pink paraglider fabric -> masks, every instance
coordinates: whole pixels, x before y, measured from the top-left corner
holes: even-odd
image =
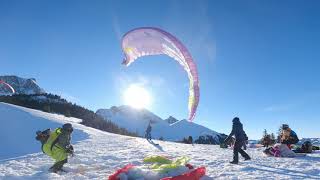
[[[191,55],[185,46],[175,37],[169,33],[165,31],[158,28],[152,27],[143,27],[141,28],[133,29],[125,34],[122,39],[122,50],[124,51],[125,57],[122,64],[129,66],[133,62],[140,57],[144,56],[155,55],[160,55],[165,54],[179,62],[184,69],[187,73],[189,78],[189,102],[188,106],[189,112],[188,118],[191,122],[194,119],[199,101],[200,94],[199,89],[199,81],[197,69],[196,64],[195,64]]]
[[[108,180],[120,180],[120,178],[118,178],[118,175],[122,173],[126,173],[135,166],[131,164],[129,164],[124,167],[120,169],[119,169],[113,174],[109,176]]]
[[[7,83],[1,80],[0,79],[0,84],[3,84],[8,87],[11,91],[11,93],[15,93],[15,91],[13,87]]]

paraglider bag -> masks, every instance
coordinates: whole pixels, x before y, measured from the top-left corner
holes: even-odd
[[[50,135],[51,130],[49,129],[47,129],[43,131],[37,131],[36,133],[37,137],[36,135],[36,140],[40,141],[42,145],[47,141]]]

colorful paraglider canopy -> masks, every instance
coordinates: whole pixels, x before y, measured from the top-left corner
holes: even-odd
[[[9,84],[1,80],[0,81],[0,86],[4,86],[6,90],[9,90],[10,92],[10,93],[14,94],[15,92],[14,88]]]
[[[158,28],[152,27],[143,27],[141,28],[133,29],[125,34],[122,39],[122,49],[125,55],[125,57],[122,64],[128,66],[138,58],[143,56],[154,55],[160,55],[164,54],[176,60],[184,69],[187,73],[189,78],[189,105],[188,103],[189,114],[188,118],[191,122],[194,118],[199,101],[199,82],[197,68],[191,55],[185,46],[175,37],[169,33],[165,31]]]

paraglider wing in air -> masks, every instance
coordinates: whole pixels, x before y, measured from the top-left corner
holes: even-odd
[[[199,81],[197,69],[196,65],[191,55],[184,45],[175,37],[169,33],[165,31],[158,28],[150,27],[144,27],[131,30],[123,36],[122,43],[122,49],[124,52],[125,56],[122,64],[128,66],[140,57],[144,56],[153,55],[160,55],[164,54],[176,60],[184,69],[187,72],[189,80],[189,102],[188,106],[189,110],[189,114],[188,118],[191,122],[194,118],[199,101]]]

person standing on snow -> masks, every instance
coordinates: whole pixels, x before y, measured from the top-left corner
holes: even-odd
[[[151,140],[151,132],[152,128],[151,125],[151,121],[150,121],[147,128],[145,133],[145,137],[147,140]]]
[[[55,160],[55,164],[49,169],[50,172],[54,172],[63,171],[62,168],[65,163],[67,163],[68,154],[69,154],[73,155],[74,149],[73,151],[73,147],[70,142],[71,140],[71,134],[73,131],[72,125],[69,123],[67,123],[62,126],[62,128],[58,128],[51,132],[47,130],[46,129],[46,133],[48,133],[48,136],[46,140],[41,139],[42,133],[38,131],[37,134],[37,140],[41,141],[42,145],[42,151],[49,156]]]
[[[225,140],[224,142],[226,143],[227,142],[231,139],[234,134],[235,138],[235,141],[233,153],[233,161],[229,162],[233,164],[238,164],[239,160],[238,153],[240,153],[243,158],[244,156],[245,160],[249,160],[251,159],[249,155],[243,150],[241,148],[247,140],[247,136],[243,129],[243,126],[238,117],[235,117],[233,120],[233,124],[231,133],[230,134]]]
[[[193,138],[194,137],[190,136],[188,138],[188,143],[193,145]]]

